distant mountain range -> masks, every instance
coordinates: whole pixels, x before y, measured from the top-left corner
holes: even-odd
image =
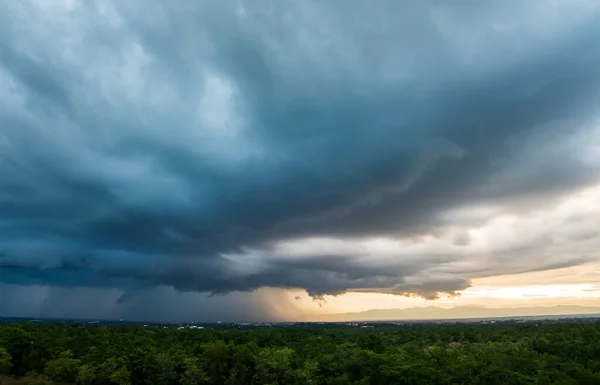
[[[419,307],[403,309],[374,309],[361,312],[332,314],[319,316],[320,321],[338,322],[345,321],[372,321],[411,320],[456,319],[490,318],[499,317],[546,316],[569,315],[600,315],[600,307],[591,307],[572,305],[558,305],[547,307],[542,306],[532,307],[492,308],[469,306],[465,306],[446,309],[432,306],[428,307]]]

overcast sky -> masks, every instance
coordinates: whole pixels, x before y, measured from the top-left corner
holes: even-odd
[[[509,293],[538,279],[538,285],[566,285],[575,291],[570,303],[585,303],[600,282],[600,3],[594,0],[408,1],[142,0],[38,0],[0,1],[0,315],[151,319],[250,319],[301,318],[328,307],[341,311],[414,303],[432,305],[473,295],[489,305],[493,296],[484,286],[493,280],[495,289]],[[561,294],[561,288],[544,293],[545,305]]]

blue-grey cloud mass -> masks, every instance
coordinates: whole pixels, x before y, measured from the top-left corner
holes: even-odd
[[[441,293],[458,293],[477,277],[556,268],[595,261],[599,234],[591,225],[566,236],[551,219],[528,226],[518,242],[488,242],[486,252],[474,248],[473,229],[486,225],[497,211],[526,219],[538,210],[552,211],[564,198],[595,185],[600,179],[599,133],[600,77],[600,4],[594,1],[345,1],[163,1],[25,0],[0,2],[0,289],[23,293],[40,289],[61,299],[78,290],[78,303],[91,294],[110,298],[111,309],[130,306],[130,316],[156,317],[147,294],[159,289],[187,305],[185,294],[250,292],[261,288],[304,289],[314,298],[351,291],[369,291],[434,298]],[[0,313],[36,314],[38,307],[17,306],[17,295],[1,295]],[[566,242],[583,238],[591,242],[567,252]],[[372,245],[377,238],[398,243],[397,249]],[[97,314],[97,307],[78,314]]]

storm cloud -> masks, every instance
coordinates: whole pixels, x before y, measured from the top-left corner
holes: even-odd
[[[125,306],[136,291],[156,289],[220,294],[265,288],[304,289],[315,298],[352,291],[388,293],[432,298],[465,290],[473,278],[571,266],[597,260],[600,165],[600,50],[600,5],[593,1],[380,2],[188,1],[27,1],[5,2],[0,17],[0,281],[5,287],[85,288],[120,293],[112,301]]]

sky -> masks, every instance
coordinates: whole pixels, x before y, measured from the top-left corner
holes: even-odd
[[[474,306],[503,307],[569,305],[600,306],[600,61],[600,3],[594,0],[380,1],[168,0],[0,0],[0,316],[151,319],[155,320],[307,320],[326,314],[389,308]]]

